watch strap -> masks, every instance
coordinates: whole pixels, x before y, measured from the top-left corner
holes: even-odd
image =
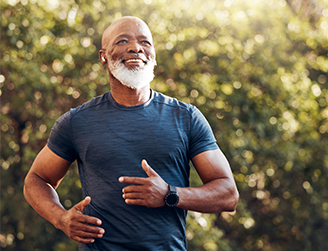
[[[173,192],[177,192],[176,187],[173,185],[169,185],[169,191]]]

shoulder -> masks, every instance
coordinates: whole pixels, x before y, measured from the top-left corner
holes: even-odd
[[[70,112],[70,116],[72,117],[79,113],[87,111],[94,110],[108,104],[108,98],[109,92],[106,92],[106,93],[100,96],[95,97],[79,106],[75,108],[71,108]]]
[[[184,111],[190,114],[191,115],[197,108],[194,106],[190,104],[180,101],[177,99],[163,94],[158,92],[154,91],[154,98],[153,102],[158,104],[170,107],[174,109],[176,109]]]

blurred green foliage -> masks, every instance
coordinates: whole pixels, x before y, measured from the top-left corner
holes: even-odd
[[[40,217],[33,210],[24,200],[22,192],[24,178],[38,152],[45,144],[52,126],[57,118],[67,110],[109,90],[107,73],[98,59],[102,31],[113,21],[122,16],[129,15],[138,16],[147,22],[153,33],[157,55],[158,66],[152,88],[179,99],[196,105],[205,114],[211,125],[221,148],[229,159],[240,193],[240,199],[236,213],[204,214],[188,212],[187,233],[189,250],[199,251],[232,250],[289,250],[328,250],[328,111],[328,56],[328,1],[286,0],[206,0],[143,0],[74,0],[2,0],[1,5],[1,72],[0,76],[1,98],[1,247],[5,250],[77,250],[77,244]],[[63,204],[68,208],[82,199],[76,165],[74,164],[58,189]],[[196,172],[192,170],[192,185],[199,185]]]

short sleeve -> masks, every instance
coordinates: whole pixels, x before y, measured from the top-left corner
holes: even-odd
[[[60,157],[68,161],[73,162],[77,157],[77,156],[73,141],[71,137],[71,126],[70,128],[71,112],[67,112],[59,118],[56,122],[51,130],[51,131],[47,144],[50,150]]]
[[[192,115],[191,128],[191,133],[190,131],[191,138],[190,145],[189,158],[191,159],[200,153],[204,152],[205,151],[218,149],[218,146],[212,130],[208,122],[204,116],[197,108],[193,106],[193,109],[191,115]]]

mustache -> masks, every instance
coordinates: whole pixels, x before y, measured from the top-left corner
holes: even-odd
[[[151,61],[144,55],[139,53],[134,53],[128,56],[124,56],[121,58],[121,62],[123,62],[130,59],[139,59],[145,62]]]
[[[153,62],[156,67],[157,65],[157,63],[155,59],[149,58],[144,55],[145,54],[138,53],[134,53],[132,54],[131,54],[127,56],[122,56],[119,61],[121,63],[123,63],[128,60],[133,59],[139,59],[143,61],[145,63]]]

